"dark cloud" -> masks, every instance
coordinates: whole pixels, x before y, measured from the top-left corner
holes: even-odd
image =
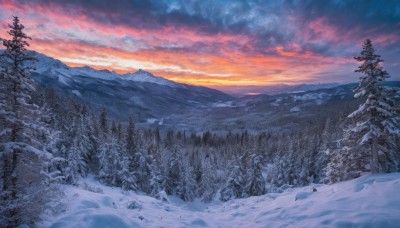
[[[323,16],[333,26],[337,27],[339,31],[346,32],[357,28],[361,31],[358,35],[363,37],[369,33],[392,33],[399,29],[400,17],[400,1],[394,0],[381,1],[363,0],[343,1],[337,0],[325,1],[317,0],[299,1],[295,0],[289,1],[272,1],[242,0],[222,1],[204,0],[200,1],[186,0],[177,1],[163,0],[120,0],[116,1],[94,0],[79,1],[75,0],[62,1],[46,0],[19,1],[29,5],[36,4],[61,7],[66,14],[82,14],[99,23],[112,26],[121,24],[134,27],[148,29],[159,29],[165,26],[180,27],[191,27],[199,32],[211,34],[222,33],[234,34],[241,33],[250,34],[260,39],[266,47],[272,40],[267,38],[273,37],[273,43],[282,43],[289,42],[296,38],[287,26],[289,16],[296,17],[295,25],[305,27],[311,22]]]
[[[20,3],[32,6],[38,5],[74,17],[84,15],[89,21],[111,27],[121,25],[147,30],[161,31],[166,28],[175,29],[188,29],[198,34],[213,35],[219,34],[236,35],[245,35],[248,39],[247,44],[243,44],[234,40],[225,41],[225,46],[246,53],[255,53],[267,56],[275,56],[279,55],[275,47],[283,47],[285,52],[293,49],[300,54],[311,53],[322,56],[347,58],[358,54],[363,40],[369,38],[376,42],[378,49],[382,55],[387,57],[388,67],[392,70],[400,70],[399,52],[394,52],[400,45],[400,1],[396,0],[249,0],[117,0],[110,1],[101,0],[16,0]],[[173,49],[177,52],[181,51],[200,52],[210,54],[217,53],[222,45],[216,40],[212,42],[206,41],[194,42],[187,46],[165,43],[156,36],[157,46],[151,48],[158,49]],[[123,43],[138,43],[133,37],[125,37]]]

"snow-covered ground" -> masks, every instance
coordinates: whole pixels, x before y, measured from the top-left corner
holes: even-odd
[[[44,222],[38,227],[179,227],[317,227],[400,227],[400,173],[387,174],[367,175],[354,180],[328,185],[317,185],[299,188],[289,189],[282,193],[272,193],[261,196],[234,200],[223,203],[218,201],[211,204],[205,204],[198,201],[186,203],[174,197],[169,197],[169,202],[164,201],[131,192],[124,192],[119,188],[107,187],[90,178],[83,180],[79,187],[71,186],[61,186],[65,193],[63,200],[67,207],[64,213],[57,216],[43,215]],[[311,190],[315,187],[317,192]]]

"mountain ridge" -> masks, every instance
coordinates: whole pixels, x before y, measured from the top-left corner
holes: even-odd
[[[141,69],[133,73],[118,74],[114,71],[112,71],[105,69],[101,70],[97,70],[89,66],[74,67],[70,67],[61,61],[52,57],[47,56],[41,53],[34,51],[29,51],[29,55],[30,54],[38,60],[37,62],[32,64],[35,68],[34,72],[39,73],[59,73],[59,74],[75,76],[77,75],[103,79],[108,80],[113,80],[117,79],[128,80],[139,82],[148,82],[157,84],[164,85],[171,87],[181,87],[186,85],[174,82],[164,78],[154,75],[149,72],[145,71]]]
[[[263,94],[234,97],[212,88],[175,83],[173,87],[164,83],[157,83],[147,80],[146,75],[153,79],[152,74],[139,69],[139,75],[144,75],[143,80],[126,80],[119,77],[117,73],[105,70],[100,71],[89,67],[77,67],[72,71],[60,61],[43,55],[38,64],[40,69],[32,72],[32,78],[37,81],[40,85],[54,87],[62,94],[69,96],[73,95],[86,102],[92,110],[97,111],[106,106],[110,115],[115,118],[126,119],[128,115],[134,113],[137,123],[144,127],[177,128],[189,130],[194,129],[201,131],[209,129],[228,131],[234,129],[262,131],[267,128],[273,127],[274,123],[288,123],[287,118],[303,121],[308,116],[318,116],[322,109],[335,109],[340,104],[358,105],[358,101],[353,101],[353,94],[351,90],[356,84],[354,83],[319,89],[314,87],[314,91],[286,92],[271,95]],[[392,86],[400,87],[399,82],[386,82]],[[90,77],[92,71],[96,77]]]

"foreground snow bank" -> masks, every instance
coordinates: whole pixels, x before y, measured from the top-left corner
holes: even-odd
[[[86,179],[82,187],[91,191],[72,186],[63,186],[66,195],[64,199],[67,206],[66,211],[60,215],[55,217],[44,215],[44,221],[39,227],[179,227],[316,227],[326,226],[331,227],[399,227],[400,221],[400,173],[369,175],[353,180],[339,183],[332,185],[317,185],[292,189],[288,189],[282,193],[274,193],[210,205],[203,204],[197,201],[189,203],[185,203],[174,197],[170,197],[168,202],[129,192],[125,192],[118,188],[107,187],[101,185],[92,179]],[[317,192],[312,192],[313,188],[317,188]]]

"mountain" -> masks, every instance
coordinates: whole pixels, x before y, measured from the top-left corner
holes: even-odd
[[[327,118],[340,118],[344,119],[362,103],[363,99],[355,99],[352,90],[357,84],[352,84],[340,85],[335,87],[294,93],[287,93],[272,95],[261,94],[257,95],[250,95],[234,99],[227,102],[216,103],[211,107],[206,108],[189,113],[177,114],[164,119],[163,125],[172,127],[178,125],[184,130],[196,129],[200,132],[210,130],[214,132],[220,132],[224,134],[228,131],[238,132],[247,131],[258,133],[268,131],[273,131],[282,132],[286,130],[302,129],[304,127],[308,127],[307,124],[317,126],[325,123],[318,123],[318,121],[323,121]],[[400,81],[390,81],[383,84],[384,86],[395,87],[400,87]]]
[[[83,67],[69,67],[60,61],[36,52],[29,53],[39,60],[33,64],[36,69],[32,72],[32,78],[43,86],[52,86],[65,95],[71,95],[73,94],[89,104],[92,109],[96,110],[102,107],[107,107],[112,116],[119,118],[126,118],[129,114],[134,113],[137,120],[143,123],[161,121],[164,117],[177,113],[182,113],[194,110],[220,102],[225,102],[233,98],[217,90],[199,86],[195,86],[177,83],[155,76],[148,72],[140,70],[135,73],[130,73],[121,75],[107,70],[96,70],[87,66]]]
[[[43,86],[52,86],[65,95],[74,95],[87,102],[94,111],[106,106],[111,116],[125,120],[129,114],[133,113],[139,125],[143,127],[154,127],[178,129],[190,131],[194,129],[198,132],[212,130],[216,132],[239,131],[249,130],[255,132],[262,132],[268,130],[292,129],[294,127],[302,128],[305,122],[314,123],[318,119],[323,119],[331,115],[336,116],[340,114],[343,118],[350,112],[356,109],[362,100],[353,98],[352,88],[357,84],[336,85],[332,84],[306,84],[294,86],[275,86],[275,93],[233,97],[214,89],[177,83],[151,74],[143,70],[122,75],[106,70],[96,70],[89,67],[68,67],[60,61],[35,52],[31,52],[39,61],[35,63],[36,70],[32,73],[32,77]],[[385,86],[400,87],[400,82],[386,82]]]
[[[185,87],[185,85],[173,82],[173,81],[168,80],[161,77],[157,77],[152,74],[141,69],[138,70],[138,71],[134,73],[130,73],[122,75],[121,78],[126,80],[130,80],[138,82],[145,82],[154,83],[159,85],[163,85],[171,87],[176,87],[174,88],[181,87]]]
[[[338,83],[319,83],[315,84],[308,84],[288,85],[284,84],[265,86],[233,86],[213,87],[217,89],[238,97],[243,96],[243,94],[247,95],[251,95],[264,94],[273,95],[285,93],[289,93],[309,91],[314,91],[319,89],[323,89],[335,87],[341,85]]]
[[[163,85],[171,87],[184,87],[184,85],[159,77],[155,76],[150,73],[140,69],[136,73],[119,74],[113,71],[105,70],[96,70],[88,66],[78,67],[69,67],[60,61],[42,54],[34,51],[30,51],[29,54],[34,57],[38,60],[34,65],[36,69],[34,71],[37,73],[47,75],[45,74],[49,74],[61,75],[66,77],[75,76],[85,76],[93,78],[97,78],[107,80],[114,80],[119,79],[132,81],[139,82],[145,82],[154,83],[159,85]]]

